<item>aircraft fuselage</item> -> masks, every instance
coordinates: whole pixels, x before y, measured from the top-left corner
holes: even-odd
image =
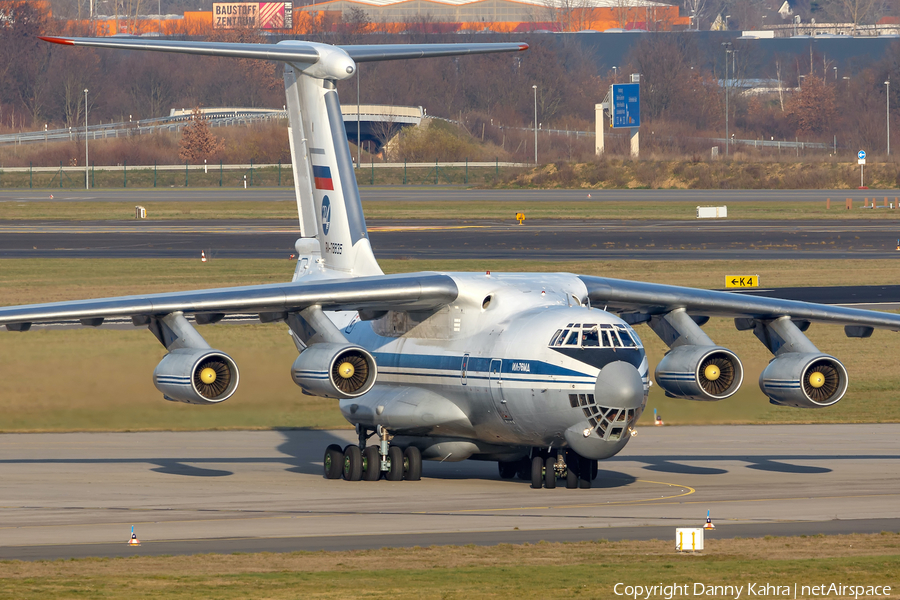
[[[590,458],[606,458],[620,451],[630,436],[630,430],[645,406],[648,387],[648,364],[642,344],[636,333],[617,316],[586,305],[587,292],[580,278],[567,274],[493,274],[449,273],[461,291],[456,301],[434,313],[390,312],[362,322],[356,314],[335,315],[335,320],[349,340],[369,350],[378,361],[377,385],[362,397],[341,401],[341,411],[351,424],[372,428],[381,424],[421,449],[424,457],[451,460],[512,456],[530,447],[558,448],[572,445],[566,437],[578,436],[579,453]],[[611,411],[597,378],[602,369],[612,362],[624,362],[636,368],[643,384],[643,398],[639,406]]]

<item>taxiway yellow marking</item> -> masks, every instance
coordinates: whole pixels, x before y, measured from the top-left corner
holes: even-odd
[[[672,483],[651,481],[647,480],[635,480],[641,483],[647,483],[680,488],[684,490],[689,490],[681,493],[669,496],[663,496],[659,498],[649,498],[615,502],[601,502],[584,504],[537,506],[527,507],[523,506],[517,507],[494,508],[468,509],[456,511],[437,511],[442,514],[465,513],[496,512],[518,510],[540,510],[578,508],[640,504],[660,502],[662,500],[669,500],[694,494],[696,490],[690,486]],[[410,514],[430,514],[428,510],[420,512],[414,512]]]

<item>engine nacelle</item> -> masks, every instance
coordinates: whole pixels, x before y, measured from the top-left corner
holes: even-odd
[[[760,376],[759,383],[761,389],[770,399],[773,404],[803,408],[820,408],[837,403],[844,395],[848,386],[848,376],[845,367],[834,357],[823,354],[795,353],[787,353],[773,359]]]
[[[217,350],[205,349],[181,348],[172,351],[164,357],[154,371],[153,378],[155,387],[162,392],[167,400],[182,402],[192,404],[216,404],[225,400],[232,396],[236,390],[239,382],[239,373],[235,362],[227,355]]]
[[[374,385],[378,373],[374,357],[360,346],[329,343],[316,343],[303,350],[293,364],[291,371],[293,381],[307,393],[318,396],[341,399],[355,398],[364,394]]]
[[[733,352],[721,347],[709,346],[686,345],[673,348],[658,364],[655,371],[655,381],[669,396],[700,401],[717,401],[730,397],[739,389],[743,378],[743,370],[741,362]]]

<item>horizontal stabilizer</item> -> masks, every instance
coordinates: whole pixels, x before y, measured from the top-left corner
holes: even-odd
[[[528,45],[523,43],[461,43],[457,44],[403,44],[338,46],[357,62],[381,61],[420,58],[441,57],[504,52],[523,51],[528,49]]]
[[[41,36],[42,40],[57,44],[117,49],[170,52],[200,55],[269,60],[312,65],[322,59],[337,47],[356,62],[365,62],[478,54],[521,51],[527,50],[529,45],[522,43],[470,43],[448,44],[399,44],[334,46],[312,42],[288,40],[275,44],[161,40],[153,40],[113,37],[94,38]]]
[[[169,52],[213,56],[284,61],[306,64],[314,64],[320,59],[319,53],[315,45],[298,43],[282,44],[231,43],[221,42],[203,42],[117,38],[81,38],[43,37],[39,39],[57,44],[106,48]]]

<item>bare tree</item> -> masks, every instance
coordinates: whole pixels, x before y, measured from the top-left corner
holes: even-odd
[[[700,26],[700,21],[703,15],[703,12],[706,6],[706,0],[685,0],[685,7],[691,19],[691,28],[699,30]]]
[[[182,130],[182,137],[179,147],[179,156],[182,160],[190,162],[198,162],[203,159],[207,159],[224,148],[223,142],[211,133],[207,120],[198,106],[193,110],[191,123]]]

